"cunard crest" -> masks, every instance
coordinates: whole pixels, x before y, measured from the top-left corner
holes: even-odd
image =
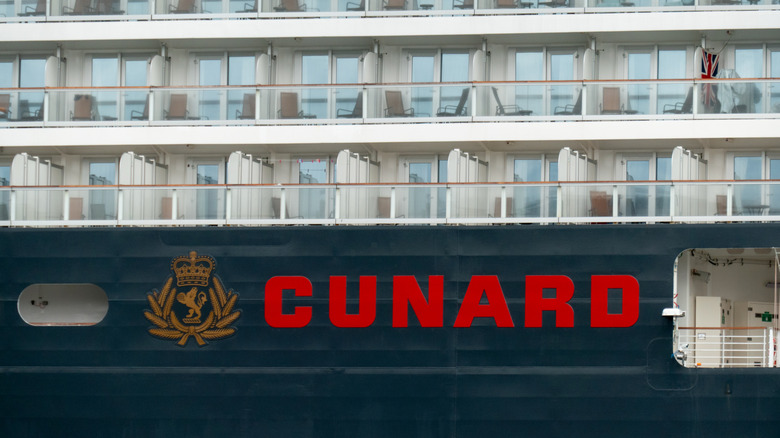
[[[211,256],[198,255],[195,251],[191,251],[188,256],[181,256],[173,259],[171,266],[172,274],[165,283],[161,291],[154,290],[146,295],[152,310],[144,310],[144,316],[157,327],[148,329],[150,334],[163,339],[178,340],[177,345],[184,347],[190,338],[194,338],[199,346],[207,345],[207,340],[221,339],[233,335],[236,329],[230,326],[240,317],[241,310],[233,310],[239,295],[231,290],[226,291],[222,283],[214,273],[216,262]]]

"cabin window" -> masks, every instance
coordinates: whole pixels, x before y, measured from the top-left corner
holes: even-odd
[[[357,52],[340,53],[330,51],[302,53],[300,59],[300,84],[355,84],[359,82],[361,77],[362,54]],[[331,89],[323,88],[302,89],[301,104],[301,109],[305,114],[314,115],[318,118],[334,118],[340,115],[352,113],[355,109],[360,92],[360,88],[335,88]]]
[[[25,288],[19,296],[17,306],[20,316],[27,324],[37,326],[90,326],[100,323],[104,318],[108,310],[108,300],[105,292],[99,286],[92,284],[34,284]]]
[[[775,343],[778,332],[778,272],[777,267],[778,253],[775,248],[702,248],[686,250],[678,256],[675,267],[674,305],[676,309],[674,343],[675,357],[679,363],[687,367],[723,368],[728,367],[774,367],[776,359]]]
[[[555,216],[557,208],[557,189],[553,187],[543,187],[542,186],[517,186],[513,188],[511,198],[507,197],[507,212],[513,217],[541,217],[543,211],[546,216]],[[535,156],[517,156],[508,161],[510,177],[513,182],[531,182],[558,181],[558,165],[553,156],[537,155]]]
[[[577,54],[575,49],[555,49],[539,48],[537,49],[519,49],[515,52],[514,75],[516,81],[568,81],[577,78]],[[576,86],[569,84],[557,84],[548,86],[542,85],[521,85],[515,86],[514,100],[513,104],[523,109],[532,111],[532,114],[552,114],[554,108],[573,104],[577,99],[576,93],[580,89]],[[549,90],[550,97],[549,102],[545,101],[545,90]]]
[[[734,186],[732,202],[732,207],[734,214],[750,214],[755,215],[770,214],[774,215],[780,213],[780,194],[774,185],[768,185],[757,182],[753,184],[742,184]],[[740,153],[731,153],[727,163],[727,173],[735,180],[771,180],[780,179],[780,155],[764,153]]]
[[[468,50],[431,50],[429,51],[413,51],[409,52],[410,68],[409,75],[412,83],[455,82],[461,82],[468,81],[470,77],[470,60],[471,56]],[[436,114],[439,108],[447,106],[457,107],[464,89],[462,84],[452,86],[423,86],[411,88],[411,105],[416,115],[432,116]]]

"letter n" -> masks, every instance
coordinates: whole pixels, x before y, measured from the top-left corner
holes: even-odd
[[[429,276],[428,283],[428,301],[414,276],[393,276],[393,327],[408,327],[408,309],[410,304],[422,327],[443,327],[443,276]]]

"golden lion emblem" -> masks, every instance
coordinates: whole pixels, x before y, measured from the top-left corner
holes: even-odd
[[[144,310],[144,316],[157,327],[148,329],[151,335],[164,339],[178,340],[177,345],[184,347],[190,337],[194,338],[199,346],[205,346],[208,340],[225,338],[234,334],[237,330],[230,325],[242,315],[240,310],[233,310],[239,295],[231,290],[226,291],[218,277],[212,274],[216,266],[215,260],[209,256],[198,256],[194,250],[189,255],[175,258],[171,264],[172,275],[168,278],[161,291],[154,290],[146,296],[152,310]],[[177,288],[172,286],[175,278],[177,287],[189,287],[189,291],[177,293]],[[181,319],[177,316],[177,307],[182,311],[188,310],[187,315]],[[204,306],[210,308],[205,321],[201,322]]]

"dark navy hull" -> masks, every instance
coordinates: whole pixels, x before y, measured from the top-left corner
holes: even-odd
[[[662,309],[672,306],[673,266],[676,256],[686,248],[761,247],[780,246],[780,224],[729,224],[725,225],[432,227],[354,227],[6,229],[0,233],[0,437],[431,437],[775,437],[780,429],[780,370],[768,368],[728,369],[686,369],[672,359],[672,321],[661,316]],[[236,335],[199,347],[192,341],[184,347],[149,334],[147,293],[164,285],[172,259],[193,250],[216,258],[218,274],[225,286],[240,294]],[[19,293],[32,283],[95,283],[107,292],[110,307],[104,321],[92,327],[35,327],[27,325],[16,310]],[[590,287],[591,275],[633,275],[640,283],[639,322],[628,328],[591,328],[590,323]],[[428,275],[444,275],[444,327],[422,328],[411,312],[407,328],[391,328],[393,275],[414,275],[426,291]],[[545,311],[542,328],[524,328],[525,275],[566,275],[574,281],[574,328],[556,328],[554,315]],[[349,296],[356,299],[359,275],[378,277],[376,321],[368,328],[335,328],[328,318],[329,276],[347,275]],[[452,328],[470,279],[475,275],[498,275],[515,327],[498,329],[492,319],[479,319],[469,328]],[[273,276],[306,276],[313,284],[313,297],[285,301],[285,312],[296,306],[312,306],[312,321],[304,328],[271,328],[264,318],[264,287]]]

